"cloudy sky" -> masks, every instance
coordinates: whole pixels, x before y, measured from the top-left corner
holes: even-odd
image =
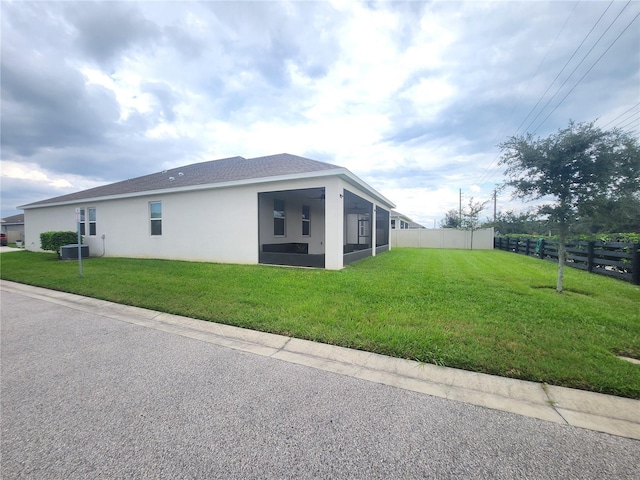
[[[517,133],[530,132],[543,137],[567,125],[568,121],[595,121],[604,128],[619,127],[639,134],[640,124],[640,1],[574,1],[314,2],[86,2],[1,2],[1,217],[19,213],[19,205],[191,163],[239,155],[247,158],[285,152],[344,166],[396,203],[398,210],[431,228],[447,211],[458,206],[460,188],[464,199],[488,200],[502,177],[497,144]],[[524,208],[504,194],[498,196],[498,209]]]

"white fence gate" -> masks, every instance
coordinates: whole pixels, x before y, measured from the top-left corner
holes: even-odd
[[[473,246],[471,231],[452,229],[394,229],[390,230],[391,242],[391,247],[433,248],[446,249],[460,249],[489,250],[494,248],[494,228],[488,228],[473,231]]]

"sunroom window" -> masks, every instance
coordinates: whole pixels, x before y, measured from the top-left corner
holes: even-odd
[[[274,236],[285,236],[286,215],[285,214],[285,204],[284,200],[274,199],[274,210],[273,214],[274,218]]]

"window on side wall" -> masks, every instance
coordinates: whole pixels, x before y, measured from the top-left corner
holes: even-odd
[[[89,231],[89,236],[95,236],[97,231],[96,220],[96,208],[88,208]]]
[[[310,236],[310,207],[308,206],[303,206],[302,209],[302,235],[305,236]]]
[[[85,214],[85,210],[86,209],[82,208],[80,210],[80,233],[81,235],[85,235],[86,230],[85,227],[85,223],[86,219]]]
[[[158,236],[162,235],[162,202],[150,202],[150,230],[152,236]]]
[[[397,220],[393,219],[391,221],[391,229],[396,229],[396,221]]]
[[[285,204],[284,200],[274,199],[274,236],[285,236],[285,226],[286,222],[285,209]]]

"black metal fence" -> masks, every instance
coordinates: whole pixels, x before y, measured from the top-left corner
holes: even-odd
[[[591,241],[570,241],[567,245],[567,252],[566,265],[593,273],[609,276],[640,285],[640,243],[633,243],[611,242],[606,243]],[[545,239],[496,237],[494,241],[494,248],[558,262],[558,241]]]

